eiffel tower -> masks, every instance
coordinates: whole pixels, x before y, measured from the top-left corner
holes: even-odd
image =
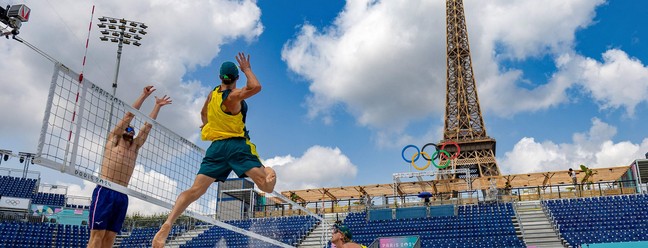
[[[496,141],[487,135],[480,107],[472,65],[465,17],[463,5],[463,0],[446,0],[447,57],[447,85],[445,118],[443,140],[439,143],[450,142],[456,142],[461,150],[458,156],[449,166],[441,170],[458,169],[470,169],[472,178],[482,177],[499,176],[500,171],[495,158]],[[448,143],[443,149],[452,154],[456,153],[457,147]],[[442,179],[459,178],[464,178],[465,174],[442,175]],[[448,158],[442,155],[441,164],[445,164]]]

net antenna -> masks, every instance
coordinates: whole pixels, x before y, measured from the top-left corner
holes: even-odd
[[[85,78],[79,83],[79,74],[60,63],[55,63],[37,153],[34,159],[34,163],[101,185],[159,206],[171,209],[182,190],[190,188],[193,183],[196,173],[205,153],[203,149],[160,124]],[[104,156],[104,150],[109,132],[104,123],[118,123],[127,112],[131,112],[136,116],[130,124],[138,130],[147,122],[153,126],[144,145],[140,149],[130,180],[125,185],[102,178],[102,159],[108,155]],[[190,205],[184,214],[202,221],[281,247],[293,247],[277,240],[223,222],[216,216],[218,195],[215,184],[198,200]],[[275,191],[272,195],[315,218],[328,225],[326,220]],[[111,106],[114,106],[113,116],[109,114]],[[119,173],[119,171],[108,172]]]

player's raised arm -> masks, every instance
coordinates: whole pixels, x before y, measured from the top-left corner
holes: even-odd
[[[164,106],[172,103],[172,100],[166,95],[160,98],[156,97],[155,98],[156,102],[154,107],[149,116],[151,118],[155,120],[157,117],[162,106]],[[145,142],[152,127],[152,123],[145,122],[141,129],[141,131],[135,139],[137,146],[137,147],[141,147]]]
[[[125,131],[125,129],[129,126],[135,115],[130,112],[126,112],[123,118],[118,122],[114,128],[110,133],[108,139],[116,144],[117,138],[122,136]],[[132,107],[138,110],[140,109],[142,105],[145,100],[151,93],[156,90],[152,86],[145,86],[141,94],[138,98],[133,104]]]
[[[237,62],[239,63],[239,67],[242,72],[246,75],[247,80],[246,85],[239,90],[233,92],[228,96],[228,100],[236,102],[246,99],[260,92],[262,88],[260,83],[251,68],[250,59],[250,55],[246,55],[243,53],[239,53],[236,57]]]

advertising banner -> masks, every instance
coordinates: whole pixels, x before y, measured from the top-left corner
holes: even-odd
[[[415,248],[416,245],[419,238],[418,236],[403,236],[401,237],[397,237],[379,238],[379,247],[382,248]]]

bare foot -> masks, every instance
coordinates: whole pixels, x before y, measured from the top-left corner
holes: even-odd
[[[152,243],[152,247],[155,248],[163,248],[165,244],[167,238],[169,234],[171,229],[171,225],[166,223],[161,226],[161,227],[153,239]]]
[[[275,171],[271,168],[267,167],[264,168],[266,175],[267,173],[266,180],[267,191],[263,190],[268,193],[272,193],[274,189],[276,182],[276,175]]]

